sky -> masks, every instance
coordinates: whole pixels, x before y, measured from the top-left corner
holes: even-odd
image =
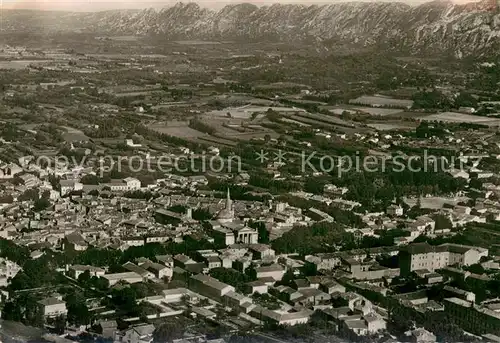
[[[180,0],[148,0],[144,1],[130,0],[0,0],[0,6],[5,9],[27,9],[50,10],[75,11],[97,11],[113,9],[130,9],[147,8],[151,7],[156,8],[169,7]],[[200,6],[217,9],[229,4],[246,2],[258,5],[268,5],[274,3],[290,3],[313,4],[323,4],[339,2],[345,2],[350,0],[314,0],[310,1],[304,0],[198,0],[196,1]],[[398,0],[400,1],[415,5],[428,1],[426,0]],[[475,0],[452,0],[458,3],[471,2]],[[374,1],[391,1],[389,0],[371,0]],[[185,2],[191,2],[188,0],[182,0]]]

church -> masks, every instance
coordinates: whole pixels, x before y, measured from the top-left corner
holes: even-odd
[[[250,244],[254,244],[258,243],[258,231],[245,225],[244,221],[236,220],[232,201],[230,197],[230,193],[228,188],[225,207],[216,215],[215,220],[209,221],[212,236],[217,244],[232,245],[237,243]]]

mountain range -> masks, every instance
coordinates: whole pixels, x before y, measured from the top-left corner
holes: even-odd
[[[248,40],[285,41],[291,42],[300,41],[333,46],[337,44],[348,44],[356,46],[380,46],[388,50],[403,50],[415,53],[427,52],[436,53],[451,52],[459,57],[474,54],[494,54],[500,52],[500,14],[496,0],[486,0],[479,2],[459,5],[449,1],[434,1],[417,6],[396,2],[353,2],[324,5],[293,5],[277,4],[259,7],[251,4],[228,5],[219,10],[206,9],[195,3],[179,3],[166,9],[118,10],[98,12],[50,12],[19,10],[3,11],[3,29],[8,31],[87,32],[99,35],[147,35],[172,39]]]

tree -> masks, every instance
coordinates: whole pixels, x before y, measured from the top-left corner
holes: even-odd
[[[253,262],[250,266],[245,269],[245,274],[248,278],[249,281],[252,281],[257,280],[257,273],[254,265]]]
[[[33,209],[35,212],[39,212],[44,210],[50,207],[51,205],[51,203],[47,198],[43,197],[38,198],[40,199],[35,200]]]
[[[266,227],[264,222],[260,221],[256,221],[256,222],[251,221],[249,224],[250,227],[257,230],[258,232],[258,240],[259,242],[264,244],[268,244],[270,240],[269,236],[269,232]]]
[[[70,324],[77,325],[86,325],[90,324],[91,320],[91,314],[86,304],[86,300],[84,294],[78,291],[74,291],[66,296],[65,299],[68,311],[67,319]]]
[[[24,323],[31,326],[42,327],[44,323],[44,319],[43,314],[40,307],[37,302],[38,300],[33,294],[29,292],[25,292],[20,294],[20,295],[6,303],[2,311],[2,319],[16,321]]]
[[[234,269],[220,268],[215,268],[210,271],[210,276],[222,282],[233,286],[240,291],[244,289],[244,287],[247,282],[255,280],[250,278],[248,274],[244,274]]]
[[[435,230],[441,230],[452,229],[453,225],[449,218],[443,215],[439,214],[434,217],[435,223]]]
[[[99,179],[96,175],[88,174],[86,175],[84,175],[81,179],[81,183],[85,185],[98,185],[99,183]]]
[[[78,276],[78,282],[84,286],[89,284],[91,279],[91,275],[89,270],[86,270]]]
[[[474,274],[478,274],[480,275],[484,273],[485,271],[484,267],[482,267],[482,265],[478,263],[474,264],[473,264],[465,268],[465,269]]]
[[[413,108],[418,109],[449,109],[452,105],[450,99],[440,92],[436,90],[428,91],[419,92],[413,95],[413,102],[414,100]]]
[[[185,325],[184,320],[180,319],[181,318],[176,318],[176,320],[171,321],[164,323],[157,327],[153,333],[153,342],[158,343],[164,343],[173,341],[173,340],[182,338],[183,334],[185,330]]]
[[[39,198],[39,194],[37,189],[32,188],[27,190],[18,197],[18,201],[35,201]]]
[[[286,271],[281,280],[276,283],[278,285],[282,285],[291,287],[293,284],[294,279],[295,281],[295,276],[292,270],[290,269]]]
[[[137,303],[137,295],[135,291],[132,287],[124,287],[120,289],[113,289],[111,293],[111,302],[115,305],[118,310],[127,315],[136,315],[139,309]]]
[[[66,319],[64,315],[60,315],[54,319],[54,327],[57,334],[62,334],[65,332],[66,326]]]
[[[455,98],[454,103],[455,108],[466,107],[468,107],[477,108],[478,104],[478,102],[476,98],[474,98],[471,94],[464,92],[462,92]]]
[[[89,190],[88,195],[95,196],[99,196],[99,191],[96,189],[90,191]]]

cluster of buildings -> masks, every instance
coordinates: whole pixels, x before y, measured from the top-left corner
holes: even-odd
[[[409,339],[416,342],[435,342],[436,336],[428,323],[416,322],[421,314],[442,313],[470,334],[491,339],[500,334],[500,302],[492,296],[495,277],[500,270],[499,249],[448,243],[434,245],[414,242],[423,237],[448,239],[470,223],[485,223],[500,219],[500,207],[496,200],[500,194],[500,187],[492,182],[481,183],[476,190],[481,195],[473,202],[445,202],[463,194],[454,194],[444,201],[447,205],[430,208],[426,205],[434,200],[430,194],[424,194],[418,201],[427,213],[408,218],[406,206],[417,199],[403,199],[406,205],[397,201],[381,213],[359,213],[362,225],[342,228],[357,244],[367,237],[377,239],[394,230],[404,234],[395,237],[391,246],[343,251],[343,241],[328,247],[332,252],[306,255],[277,253],[269,243],[262,243],[263,229],[271,242],[297,226],[308,226],[318,222],[335,223],[337,218],[324,211],[327,206],[357,213],[363,205],[347,197],[350,189],[326,183],[322,194],[292,191],[289,195],[317,205],[302,209],[281,201],[232,200],[230,192],[207,191],[208,176],[167,174],[145,185],[136,177],[126,177],[90,185],[84,179],[96,175],[91,165],[70,167],[58,166],[42,168],[33,163],[34,158],[22,158],[16,163],[0,163],[0,197],[12,199],[0,204],[0,237],[29,249],[31,259],[38,259],[49,251],[71,251],[77,254],[91,248],[123,251],[152,244],[184,243],[189,239],[211,243],[211,248],[138,258],[114,266],[72,264],[60,271],[72,284],[79,285],[82,274],[99,279],[113,289],[142,284],[155,286],[155,294],[137,300],[138,305],[146,304],[155,311],[143,314],[150,321],[168,317],[185,316],[223,325],[235,331],[248,327],[259,327],[267,324],[290,326],[310,323],[318,315],[333,325],[340,336],[354,340],[364,337],[385,338],[389,336],[390,309],[395,309],[417,323],[407,331]],[[470,145],[466,138],[450,133],[447,138],[429,138],[425,143],[400,135],[357,133],[348,138],[366,144],[383,156],[396,146],[422,148],[430,143],[445,149]],[[155,325],[141,322],[144,318],[125,318],[134,325],[119,331],[115,320],[97,315],[104,336],[118,342],[139,343],[152,342]],[[465,170],[448,172],[455,178],[487,180],[496,174],[469,162],[489,151],[487,144],[483,144],[474,151],[459,158],[466,164]],[[51,294],[37,302],[44,317],[50,319],[68,315],[68,305],[60,294]],[[408,108],[411,102],[383,97],[360,97],[352,103],[377,107]],[[6,286],[23,268],[8,259],[0,259],[0,286]],[[40,211],[33,211],[34,200],[25,196],[34,190],[48,197],[51,205]],[[248,186],[250,175],[246,172],[220,177],[241,187]],[[265,169],[276,180],[287,180],[272,162]],[[151,199],[135,198],[128,193],[155,193]],[[215,342],[199,336],[176,342]],[[126,148],[139,149],[143,146],[127,138]],[[314,135],[330,139],[334,136],[318,129]],[[442,298],[432,292],[437,285],[443,285]],[[231,114],[245,113],[253,108],[240,108]],[[182,154],[193,154],[188,148],[181,148]],[[209,153],[216,155],[220,151],[213,147]],[[236,277],[223,279],[224,272]],[[400,291],[407,286],[415,287],[410,291]],[[337,137],[347,140],[346,134]],[[196,216],[203,212],[203,220]]]

